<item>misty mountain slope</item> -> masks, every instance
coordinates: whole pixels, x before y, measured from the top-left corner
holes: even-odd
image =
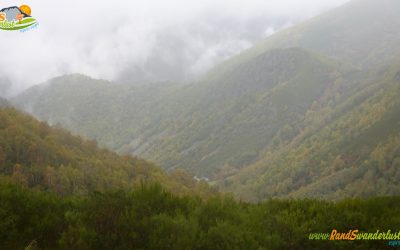
[[[389,0],[384,0],[380,4],[367,0],[352,2],[338,9],[272,36],[253,48],[231,59],[214,69],[199,82],[189,85],[170,83],[151,84],[143,87],[118,85],[82,76],[65,76],[51,80],[48,84],[32,88],[16,97],[13,101],[36,116],[53,124],[58,123],[77,134],[97,140],[102,145],[121,153],[137,155],[153,161],[166,168],[185,168],[197,175],[213,178],[224,189],[233,191],[246,199],[257,200],[274,196],[314,196],[321,197],[389,195],[398,193],[397,182],[387,175],[396,176],[396,151],[398,119],[396,94],[399,76],[397,64],[390,63],[397,54],[397,17],[393,11],[399,3]],[[382,157],[395,165],[383,164],[381,169],[376,169],[376,154],[382,150]],[[372,183],[373,190],[360,191],[369,180],[379,180]],[[384,187],[383,182],[391,183]],[[382,169],[391,170],[386,173]]]
[[[52,79],[45,84],[32,87],[12,100],[25,110],[33,114],[41,120],[47,121],[51,124],[59,124],[73,132],[98,141],[102,145],[112,149],[117,150],[138,136],[149,136],[155,133],[161,119],[168,120],[171,115],[165,107],[166,97],[174,93],[176,89],[180,89],[180,85],[167,83],[154,84],[141,87],[119,85],[105,81],[93,79],[82,75],[70,75]]]
[[[336,199],[344,197],[362,197],[380,195],[395,195],[400,193],[400,146],[400,102],[398,97],[400,93],[400,84],[399,73],[389,73],[381,80],[359,92],[342,104],[343,114],[329,122],[322,121],[322,126],[308,134],[304,131],[290,142],[282,145],[278,148],[269,150],[255,163],[243,169],[236,175],[220,182],[228,190],[236,192],[244,199],[258,200],[276,196],[307,197],[320,197]],[[315,111],[314,116],[326,116],[326,110]],[[316,126],[321,121],[317,119],[308,126],[306,130]],[[348,109],[349,105],[354,108]]]
[[[300,24],[277,33],[269,37],[237,56],[230,59],[211,70],[207,77],[213,77],[224,71],[234,69],[237,65],[249,60],[271,49],[280,48],[299,47],[312,50],[325,55],[353,65],[357,67],[373,68],[381,65],[390,63],[395,60],[400,56],[400,49],[398,45],[400,42],[400,15],[397,14],[400,7],[400,2],[396,0],[384,0],[380,1],[370,0],[354,0],[338,8],[304,22]]]
[[[50,127],[46,124],[38,121],[28,115],[12,108],[0,108],[0,179],[3,184],[9,181],[16,182],[24,186],[44,190],[50,190],[61,195],[85,195],[97,191],[128,189],[134,188],[144,183],[159,183],[174,193],[183,194],[195,194],[202,195],[215,193],[205,183],[198,183],[189,176],[179,172],[168,174],[164,173],[159,167],[140,159],[124,156],[120,156],[113,152],[98,148],[94,141],[86,141],[72,135],[63,129]]]
[[[190,169],[193,173],[211,177],[223,167],[235,169],[247,164],[256,159],[261,150],[272,143],[277,134],[286,139],[295,135],[303,126],[301,122],[306,112],[316,100],[327,98],[331,95],[332,90],[350,93],[355,84],[351,84],[350,76],[359,73],[336,62],[311,52],[296,48],[281,50],[273,50],[261,55],[216,79],[187,86],[181,86],[173,84],[139,88],[115,85],[79,76],[68,76],[54,79],[51,84],[35,87],[18,96],[15,100],[24,110],[29,110],[41,119],[54,123],[59,123],[76,133],[98,140],[100,144],[123,153],[132,153],[154,161],[167,168],[176,167]]]
[[[11,105],[6,99],[0,97],[0,107],[7,107]]]
[[[271,51],[260,56],[213,81],[198,83],[185,90],[185,95],[192,96],[191,105],[186,112],[182,122],[187,125],[169,133],[170,135],[152,143],[143,156],[154,160],[168,166],[188,168],[197,174],[211,176],[223,167],[237,168],[249,163],[257,157],[261,149],[272,143],[274,137],[284,126],[287,131],[285,136],[293,136],[301,127],[300,122],[308,109],[314,101],[322,97],[329,88],[333,87],[336,80],[351,71],[334,62],[310,52],[299,49],[288,49]]]
[[[0,97],[9,97],[11,93],[10,92],[12,85],[10,81],[5,77],[0,76]],[[4,73],[1,74],[4,75]]]

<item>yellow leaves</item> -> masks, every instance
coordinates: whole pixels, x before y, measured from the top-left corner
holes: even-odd
[[[23,166],[19,164],[15,164],[13,169],[12,178],[14,180],[18,183],[22,185],[23,186],[28,186],[28,179],[25,173]]]

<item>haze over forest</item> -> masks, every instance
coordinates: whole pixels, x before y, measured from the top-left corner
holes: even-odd
[[[143,2],[73,2],[38,1],[32,4],[32,14],[40,23],[38,28],[25,33],[1,31],[0,101],[0,241],[5,249],[284,249],[384,249],[398,242],[400,222],[400,18],[400,0],[302,1],[204,1],[200,3],[156,0]],[[22,13],[29,6],[11,8]]]

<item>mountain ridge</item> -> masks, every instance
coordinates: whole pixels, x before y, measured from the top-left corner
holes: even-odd
[[[152,123],[147,122],[135,128],[138,138],[126,133],[120,140],[131,139],[119,149],[115,147],[110,147],[122,153],[132,153],[153,160],[168,167],[190,168],[196,175],[204,175],[208,171],[216,171],[220,167],[228,163],[229,158],[241,164],[254,158],[268,140],[257,134],[246,133],[246,127],[255,126],[265,131],[265,135],[271,139],[279,127],[286,125],[277,119],[277,114],[290,106],[293,114],[286,115],[282,113],[286,120],[293,122],[293,115],[301,117],[316,98],[323,94],[324,89],[332,85],[335,79],[355,70],[318,54],[298,48],[272,50],[261,55],[251,62],[240,67],[216,80],[182,86],[172,86],[174,92],[164,98],[164,105],[160,106],[151,100],[143,100],[150,103],[142,106],[146,109],[140,111],[129,107],[141,105],[140,89],[133,87],[110,85],[92,79],[85,85],[86,78],[79,83],[69,83],[69,76],[61,85],[59,78],[45,89],[48,93],[44,95],[26,92],[16,98],[22,100],[19,104],[25,109],[34,108],[28,100],[39,105],[39,109],[33,112],[42,119],[55,123],[60,123],[75,132],[82,132],[82,128],[91,132],[90,126],[102,117],[109,117],[101,130],[112,131],[118,137],[117,128],[123,126],[119,122],[121,116],[126,117],[125,123],[131,124],[141,119],[147,120],[154,115],[154,119],[161,121],[157,128],[150,130],[147,126]],[[234,140],[248,141],[242,146],[244,153],[233,158],[227,150],[234,152],[235,148],[229,149],[230,145],[235,145]],[[268,112],[270,117],[266,114],[255,121],[252,117],[254,112]],[[105,141],[95,134],[82,133],[90,138],[97,139],[103,146]],[[207,120],[207,124],[197,123],[192,119]],[[138,133],[140,131],[146,134],[151,132],[151,137],[146,137]],[[242,114],[251,122],[242,123]],[[175,128],[168,125],[174,120],[178,126]],[[181,141],[177,147],[169,147],[177,141]],[[198,164],[202,164],[203,171],[196,170]],[[232,128],[226,127],[226,121],[232,124]],[[203,158],[213,152],[210,159]],[[326,85],[320,85],[319,81],[325,81]],[[97,100],[102,100],[101,105],[97,105]],[[150,98],[154,98],[154,94],[146,95]],[[191,134],[194,129],[199,134]],[[165,115],[158,116],[161,110]],[[303,92],[310,87],[312,91]],[[246,109],[238,104],[247,105]],[[40,109],[40,107],[47,107],[51,109]],[[267,121],[274,116],[274,121]],[[199,149],[205,153],[198,154]],[[221,154],[228,158],[222,159]],[[138,112],[144,113],[138,117]],[[176,160],[170,157],[176,155]],[[168,87],[159,90],[165,91]],[[50,117],[52,113],[56,117]],[[132,93],[127,95],[122,93]]]
[[[234,192],[242,198],[254,201],[271,197],[306,195],[322,198],[336,198],[340,196],[374,195],[373,191],[362,193],[356,191],[368,177],[363,172],[368,167],[373,168],[368,174],[391,183],[389,190],[377,184],[375,194],[391,194],[396,193],[398,183],[391,181],[390,177],[358,159],[370,160],[375,159],[371,152],[375,150],[387,151],[386,145],[393,145],[389,140],[396,141],[397,123],[389,105],[397,106],[397,102],[386,89],[390,88],[397,94],[398,62],[397,56],[399,49],[393,43],[400,40],[400,31],[395,28],[400,19],[394,10],[399,3],[392,0],[385,0],[383,5],[369,0],[352,1],[352,2],[306,22],[273,35],[254,47],[232,58],[209,72],[201,81],[191,84],[154,84],[140,87],[105,83],[99,80],[84,78],[69,85],[70,79],[58,78],[59,85],[50,84],[41,94],[27,91],[12,100],[25,109],[33,107],[31,112],[41,119],[56,124],[60,124],[77,134],[98,140],[100,144],[123,154],[132,154],[149,159],[168,169],[183,168],[200,177],[206,177],[223,189]],[[366,145],[356,144],[345,153],[346,143],[350,144],[342,135],[348,133],[357,141],[365,141]],[[395,132],[389,139],[384,136],[385,131],[366,132],[368,127],[391,128]],[[355,170],[359,171],[346,181],[338,181],[344,173]],[[356,128],[363,130],[370,139],[356,138]],[[324,178],[333,188],[317,188]],[[367,25],[366,20],[372,19],[374,25]],[[387,154],[388,161],[397,159]],[[362,182],[352,186],[351,180]],[[376,101],[380,96],[386,103]],[[346,124],[340,131],[336,128]],[[392,172],[395,167],[388,165]],[[326,137],[325,144],[321,140]],[[369,61],[374,64],[363,63]]]
[[[248,61],[260,54],[272,49],[294,47],[300,47],[306,49],[310,49],[323,55],[337,59],[345,63],[349,63],[356,67],[363,67],[372,68],[381,64],[387,64],[397,60],[400,50],[398,50],[396,45],[400,40],[400,33],[397,28],[400,23],[396,10],[400,8],[399,2],[395,0],[385,0],[381,1],[367,0],[353,0],[339,7],[305,21],[295,26],[282,30],[259,42],[252,47],[216,66],[209,73],[205,75],[205,78],[212,77],[220,72],[234,68],[243,61]],[[376,20],[374,25],[366,25],[372,20]],[[346,24],[353,24],[353,27],[346,27]],[[387,52],[384,46],[392,49]],[[375,50],[380,56],[372,54]],[[371,40],[370,45],[365,42]],[[375,60],[378,58],[383,58],[383,60]],[[358,51],[353,49],[359,47]]]

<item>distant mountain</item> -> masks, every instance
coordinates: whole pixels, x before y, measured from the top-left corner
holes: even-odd
[[[372,68],[397,61],[400,55],[400,48],[398,45],[400,42],[400,15],[397,14],[400,7],[400,2],[396,0],[384,0],[380,1],[372,0],[353,0],[338,8],[304,22],[301,24],[277,33],[269,37],[237,56],[230,59],[211,70],[207,77],[212,77],[228,70],[232,70],[242,63],[246,62],[271,49],[282,48],[299,47],[312,50],[325,55],[353,65],[357,67],[368,68]]]
[[[34,114],[40,119],[48,121],[52,125],[59,124],[67,128],[76,134],[83,135],[88,138],[96,139],[101,144],[116,151],[140,136],[147,137],[151,134],[156,133],[158,128],[152,124],[160,123],[160,119],[168,122],[173,122],[173,114],[168,111],[170,105],[166,105],[170,97],[175,98],[176,91],[181,89],[180,85],[167,83],[146,85],[141,87],[118,85],[102,80],[98,80],[78,74],[60,77],[50,80],[44,84],[32,87],[12,100],[26,110]]]
[[[352,70],[334,62],[304,50],[295,48],[284,50],[274,50],[261,55],[250,62],[242,65],[234,70],[223,75],[216,79],[195,84],[182,91],[181,95],[188,98],[180,103],[185,109],[176,111],[175,127],[170,126],[162,129],[163,135],[152,140],[145,148],[144,157],[152,159],[166,166],[187,168],[197,174],[212,177],[223,167],[237,169],[256,159],[260,151],[266,146],[271,144],[276,134],[286,125],[289,129],[285,136],[291,137],[299,128],[298,124],[313,101],[323,97],[325,92],[334,85],[335,81]]]
[[[153,160],[167,168],[176,167],[189,169],[197,175],[211,177],[223,167],[238,168],[254,160],[262,149],[273,142],[275,136],[280,130],[288,138],[301,129],[299,122],[313,102],[322,98],[339,80],[355,70],[306,50],[293,48],[284,50],[273,50],[262,55],[217,79],[188,86],[170,85],[137,88],[117,85],[77,75],[58,78],[47,84],[33,88],[17,97],[16,101],[25,109],[37,115],[40,119],[48,121],[53,124],[59,123],[76,133],[92,138],[96,138],[101,144],[123,153],[131,153]],[[351,85],[342,87],[351,90]]]

